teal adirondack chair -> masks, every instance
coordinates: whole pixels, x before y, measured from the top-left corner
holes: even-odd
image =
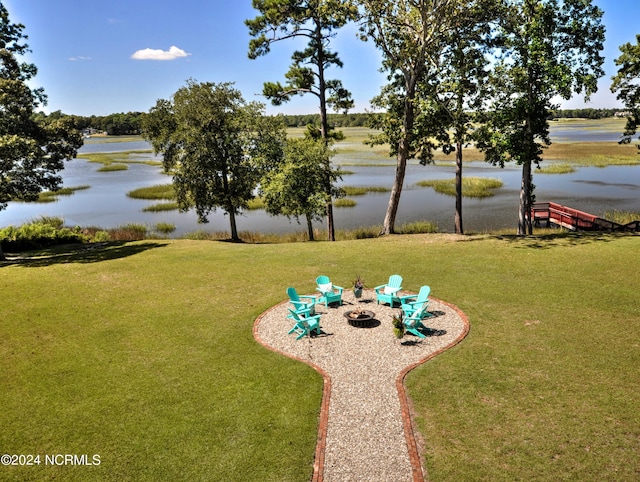
[[[287,293],[295,311],[299,314],[311,316],[315,314],[315,305],[317,302],[316,296],[310,295],[298,295],[297,291],[292,287],[287,288]]]
[[[418,311],[423,314],[421,318],[432,316],[427,309],[429,301],[428,297],[430,293],[430,286],[425,285],[420,288],[418,295],[400,296],[401,307],[405,316],[411,316]]]
[[[320,315],[308,316],[300,314],[294,310],[289,309],[291,316],[296,322],[293,328],[287,333],[290,334],[295,332],[298,336],[296,337],[297,341],[307,335],[311,336],[314,331],[319,335],[321,334],[320,319]]]
[[[395,274],[390,276],[387,284],[376,287],[374,289],[376,293],[376,298],[378,305],[381,302],[385,303],[389,303],[392,308],[395,303],[401,304],[400,298],[397,296],[397,292],[401,290],[402,278],[400,275]]]
[[[318,276],[316,280],[317,284],[316,290],[320,292],[320,295],[317,302],[320,303],[324,302],[327,308],[329,304],[337,302],[342,306],[342,299],[341,299],[344,288],[339,286],[333,285],[330,280],[327,276],[322,275]]]
[[[427,327],[421,321],[424,317],[423,311],[424,313],[426,310],[426,305],[419,310],[415,311],[412,315],[408,316],[403,316],[403,323],[405,327],[405,331],[419,337],[419,338],[423,339],[427,336],[423,332],[419,331],[422,329],[427,331]]]

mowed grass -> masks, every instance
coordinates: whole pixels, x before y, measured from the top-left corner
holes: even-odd
[[[0,443],[3,453],[44,454],[61,453],[100,454],[101,465],[90,467],[52,466],[2,467],[2,477],[18,480],[120,480],[309,481],[312,472],[323,379],[312,368],[261,347],[252,337],[253,322],[264,310],[286,299],[285,288],[294,285],[300,293],[313,293],[318,273],[347,284],[359,272],[371,286],[383,283],[393,271],[402,274],[405,288],[417,291],[423,283],[432,286],[432,296],[457,305],[469,317],[471,332],[460,344],[411,372],[407,379],[430,481],[493,480],[580,481],[635,480],[640,469],[638,454],[640,435],[640,352],[639,273],[634,262],[640,254],[638,235],[555,234],[524,239],[513,237],[434,235],[394,236],[353,241],[283,244],[240,244],[206,241],[149,241],[108,245],[101,249],[47,252],[0,265],[3,301],[0,305]]]

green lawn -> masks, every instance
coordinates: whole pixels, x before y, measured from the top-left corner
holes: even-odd
[[[311,477],[323,378],[308,366],[266,350],[252,339],[253,322],[260,313],[286,298],[286,286],[295,286],[300,293],[313,292],[315,276],[325,274],[346,287],[358,272],[372,286],[383,283],[392,272],[402,273],[407,290],[430,284],[433,296],[455,304],[468,315],[472,330],[462,343],[408,374],[407,383],[424,443],[423,451],[430,480],[574,480],[578,481],[635,480],[640,472],[640,371],[640,273],[637,268],[640,248],[639,236],[558,234],[528,239],[486,236],[462,237],[435,234],[387,237],[354,241],[277,244],[237,244],[207,241],[143,241],[78,252],[51,251],[44,256],[0,264],[0,408],[0,452],[12,454],[100,454],[100,466],[0,467],[1,480],[129,480],[306,481]]]

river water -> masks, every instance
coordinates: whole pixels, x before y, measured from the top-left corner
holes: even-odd
[[[89,189],[77,191],[72,196],[61,196],[54,203],[28,203],[12,202],[0,214],[0,227],[21,224],[45,215],[62,217],[67,225],[92,226],[111,228],[131,223],[141,223],[151,227],[162,222],[176,225],[173,238],[197,230],[216,231],[229,231],[228,217],[220,210],[210,215],[208,224],[198,224],[195,212],[142,212],[143,208],[157,202],[128,198],[126,193],[136,188],[168,183],[172,180],[159,167],[142,164],[130,164],[126,171],[98,172],[99,165],[82,159],[82,153],[149,149],[150,145],[143,141],[108,143],[89,140],[81,149],[77,159],[68,162],[62,174],[65,186],[90,185]],[[573,173],[560,175],[534,174],[537,201],[553,201],[597,215],[614,210],[640,212],[640,166],[613,166],[605,168],[583,167]],[[505,185],[492,197],[483,199],[463,198],[463,219],[465,231],[484,231],[516,227],[521,170],[516,165],[501,169],[482,162],[465,163],[463,175],[501,179]],[[429,221],[437,223],[441,232],[453,232],[455,199],[415,185],[420,180],[454,178],[454,164],[422,166],[412,163],[408,167],[395,226],[414,221]],[[381,224],[389,201],[389,192],[354,197],[356,207],[334,209],[336,229],[350,229]],[[392,187],[395,166],[363,166],[351,165],[363,159],[351,159],[346,155],[337,155],[336,163],[345,163],[352,174],[343,176],[342,185]],[[305,225],[283,217],[272,217],[261,211],[249,211],[237,218],[238,230],[280,233],[305,230]],[[603,136],[602,140],[615,141],[619,135],[611,132],[596,133],[589,131],[589,139],[594,140],[593,135]],[[574,129],[567,133],[557,130],[553,133],[557,140],[582,134]]]

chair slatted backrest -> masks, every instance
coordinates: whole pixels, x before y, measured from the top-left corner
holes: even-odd
[[[402,283],[402,278],[399,274],[394,274],[389,277],[389,282],[388,280],[387,286],[396,288],[397,287],[401,287]]]
[[[421,287],[415,302],[422,302],[427,301],[428,297],[430,293],[430,287],[426,285],[425,285]]]
[[[287,293],[291,301],[299,302],[301,301],[297,292],[294,287],[290,287],[287,289]]]

